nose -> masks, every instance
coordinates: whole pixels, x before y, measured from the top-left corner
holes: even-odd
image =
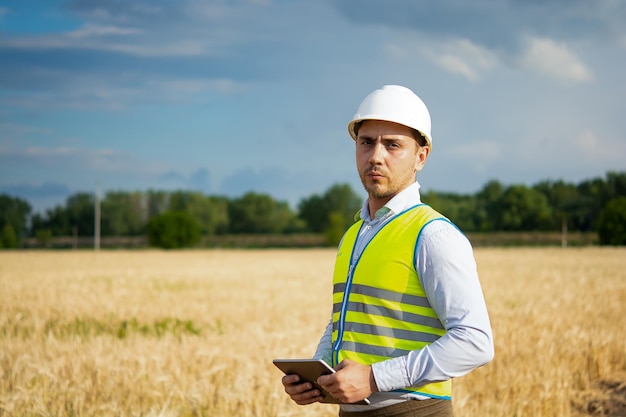
[[[378,164],[382,163],[382,162],[384,158],[385,147],[381,141],[376,141],[372,147],[371,149],[370,162],[370,163],[375,165]]]

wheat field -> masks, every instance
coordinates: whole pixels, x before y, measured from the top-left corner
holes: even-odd
[[[34,251],[0,252],[0,416],[337,416],[335,405],[295,406],[282,391],[281,374],[270,362],[274,357],[311,357],[331,311],[331,276],[335,252],[329,249],[301,250],[75,251]],[[626,248],[478,248],[475,253],[494,331],[496,356],[490,364],[454,381],[453,398],[456,417],[626,415]]]

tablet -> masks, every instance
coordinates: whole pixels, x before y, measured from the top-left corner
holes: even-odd
[[[315,388],[319,389],[324,397],[320,402],[324,403],[343,404],[341,401],[333,397],[320,386],[316,382],[317,378],[322,375],[327,375],[335,372],[336,371],[321,359],[274,359],[272,363],[287,375],[292,374],[296,374],[300,376],[302,380],[312,383]],[[370,404],[369,399],[363,399],[365,400],[354,403],[353,404],[365,405]]]

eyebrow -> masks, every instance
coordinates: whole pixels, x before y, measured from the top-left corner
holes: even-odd
[[[386,136],[382,136],[381,140],[383,141],[398,140],[414,140],[414,139],[408,136],[402,135],[384,135]],[[357,139],[372,139],[376,138],[374,136],[366,135],[359,135],[358,134]]]
[[[401,137],[394,135],[388,138],[383,136],[382,140],[385,141],[396,140],[400,140],[404,141],[406,139],[416,140],[418,147],[423,147],[427,146],[427,142],[423,135],[422,135],[417,131],[415,129],[415,137],[407,136],[400,133]],[[367,135],[363,135],[357,134],[356,140],[365,139],[372,140],[374,137]]]

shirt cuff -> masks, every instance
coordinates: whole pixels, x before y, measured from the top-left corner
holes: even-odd
[[[406,369],[406,365],[404,357],[399,357],[372,364],[372,371],[379,391],[381,392],[392,391],[410,386],[410,383]]]

